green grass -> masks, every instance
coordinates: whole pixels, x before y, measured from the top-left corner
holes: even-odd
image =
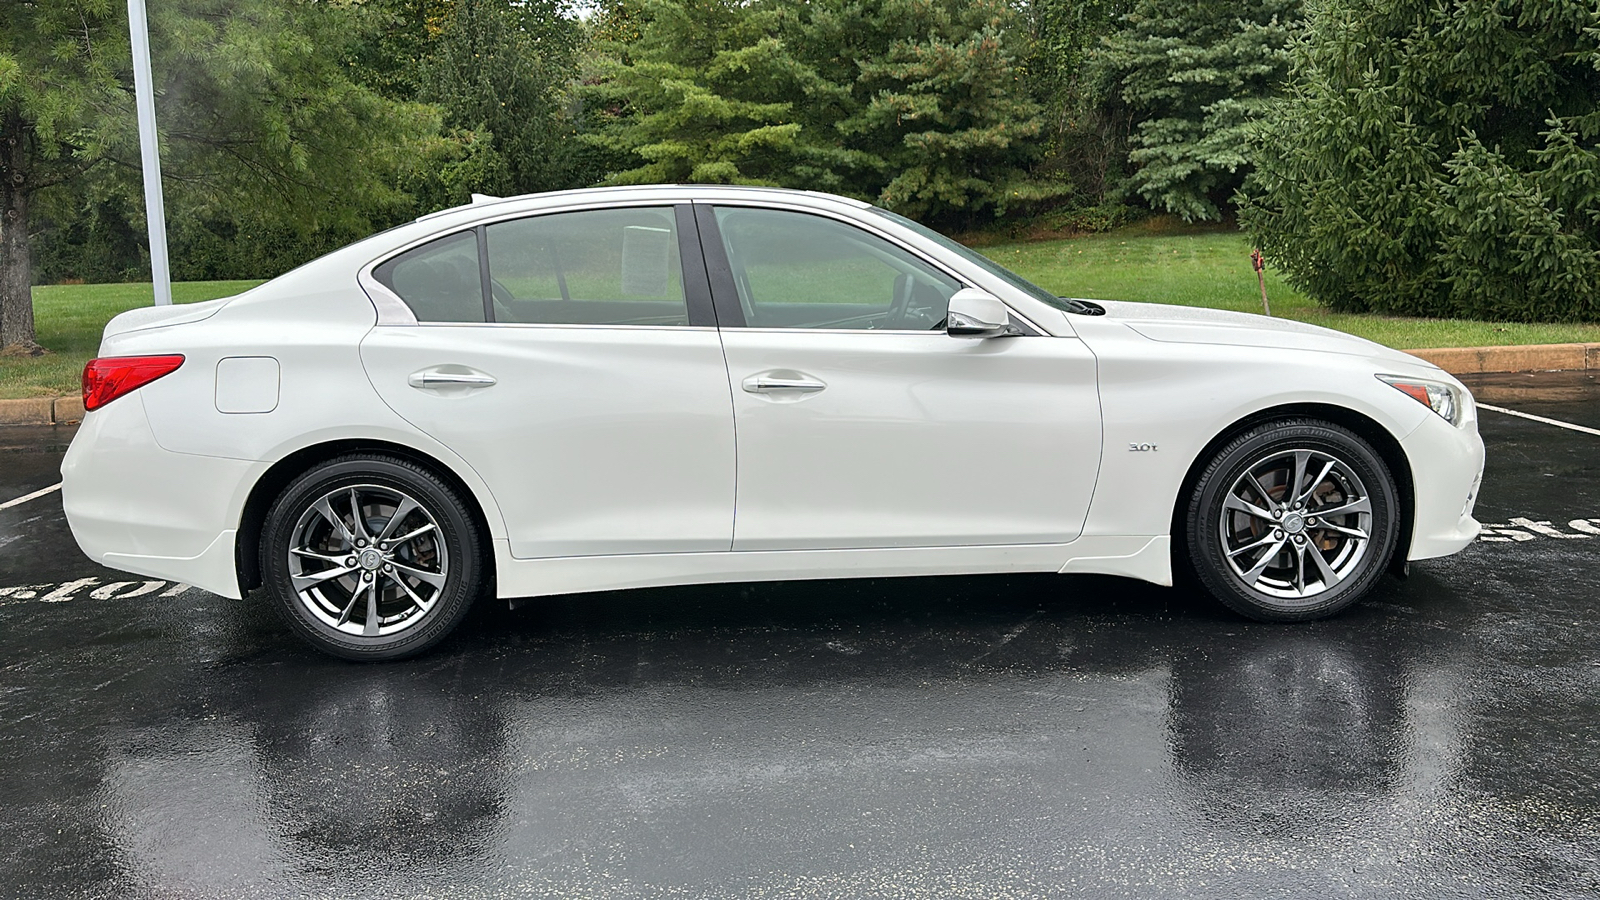
[[[1260,296],[1245,237],[1232,230],[1171,227],[1158,221],[1104,235],[982,247],[983,252],[1042,286],[1067,296],[1168,303],[1260,313]],[[39,342],[52,352],[39,358],[0,358],[0,399],[76,394],[83,364],[96,353],[104,324],[117,313],[151,303],[149,284],[39,286],[33,290]],[[1460,320],[1417,319],[1329,313],[1286,285],[1268,268],[1268,289],[1273,315],[1347,331],[1399,349],[1600,341],[1600,325],[1515,324]],[[175,301],[194,302],[238,293],[260,283],[255,281],[175,283]]]
[[[0,357],[0,399],[77,394],[83,365],[96,354],[104,325],[118,313],[153,303],[152,287],[148,284],[45,285],[33,288],[37,340],[50,352],[40,357]],[[174,300],[179,303],[194,302],[233,295],[257,285],[260,281],[220,281],[173,284]]]
[[[1250,261],[1250,244],[1239,232],[1210,229],[1182,229],[1176,234],[1149,233],[1151,228],[1136,226],[1115,233],[1062,240],[984,246],[983,253],[1041,286],[1068,297],[1167,303],[1260,313],[1262,306],[1257,279]],[[1527,324],[1331,313],[1287,285],[1272,271],[1268,260],[1267,286],[1272,315],[1345,331],[1399,349],[1579,342],[1600,342],[1600,324]]]

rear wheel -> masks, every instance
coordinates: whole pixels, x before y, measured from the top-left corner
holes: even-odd
[[[351,660],[385,660],[414,656],[443,639],[458,623],[482,589],[485,564],[482,539],[462,498],[448,485],[423,468],[402,460],[374,455],[350,455],[324,463],[291,482],[269,510],[262,535],[261,558],[264,583],[291,629],[318,649]]]
[[[1286,420],[1261,424],[1233,439],[1219,451],[1198,479],[1188,508],[1186,535],[1191,564],[1204,587],[1225,604],[1248,617],[1272,621],[1301,621],[1332,615],[1356,603],[1372,589],[1387,567],[1397,541],[1400,509],[1392,476],[1384,462],[1363,438],[1337,425],[1314,420]]]

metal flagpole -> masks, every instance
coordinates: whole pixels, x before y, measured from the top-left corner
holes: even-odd
[[[144,0],[128,0],[129,21],[136,93],[136,100],[154,292],[155,305],[171,305],[172,298],[165,215],[154,104],[148,24]]]

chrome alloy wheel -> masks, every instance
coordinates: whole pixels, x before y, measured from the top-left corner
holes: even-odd
[[[1265,595],[1294,600],[1307,600],[1327,592],[1358,571],[1370,548],[1373,508],[1367,488],[1348,463],[1324,451],[1297,449],[1277,451],[1249,465],[1228,489],[1221,516],[1220,532],[1223,553],[1235,575],[1248,587]]]
[[[420,623],[445,590],[449,570],[439,525],[432,514],[408,494],[394,488],[365,484],[331,490],[306,508],[294,526],[288,554],[288,571],[294,589],[304,607],[323,624],[347,634],[368,637],[392,635]]]

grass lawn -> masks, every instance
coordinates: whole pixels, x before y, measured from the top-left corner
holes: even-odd
[[[984,246],[981,251],[1046,288],[1074,297],[1171,303],[1260,313],[1260,296],[1245,237],[1232,230],[1164,227],[1159,221],[1109,234],[1070,239]],[[96,352],[104,323],[117,313],[152,302],[149,284],[36,286],[34,300],[39,342],[53,352],[40,358],[0,358],[0,399],[77,393],[82,365]],[[1329,313],[1283,283],[1269,268],[1267,286],[1274,315],[1350,332],[1399,349],[1600,341],[1600,325],[1534,325],[1456,320],[1415,319]],[[175,283],[175,301],[192,302],[235,294],[257,285],[257,281]]]
[[[1156,228],[1136,226],[1109,234],[1064,240],[982,246],[981,251],[1041,286],[1062,295],[1082,298],[1158,302],[1260,313],[1263,307],[1246,237],[1235,231],[1184,228],[1174,233],[1151,233]],[[1281,281],[1268,260],[1267,289],[1273,315],[1341,330],[1399,349],[1579,342],[1600,342],[1600,324],[1528,324],[1330,313]]]
[[[99,284],[81,285],[38,286],[33,289],[37,341],[52,352],[37,358],[0,357],[0,399],[77,394],[83,366],[97,351],[104,325],[118,313],[154,302],[151,284]],[[236,294],[255,286],[260,281],[217,281],[173,284],[174,299],[176,303],[195,302]]]

